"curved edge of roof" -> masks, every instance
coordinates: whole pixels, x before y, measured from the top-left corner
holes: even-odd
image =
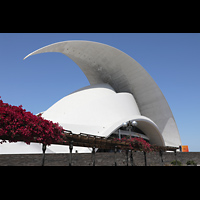
[[[143,131],[145,132],[146,136],[150,139],[151,143],[152,144],[156,144],[161,146],[165,146],[165,142],[163,137],[160,132],[158,126],[150,119],[144,116],[134,116],[130,117],[130,116],[125,119],[124,118],[119,121],[118,121],[107,129],[105,133],[106,137],[108,137],[114,132],[121,127],[124,122],[133,121],[133,120],[137,121],[138,125],[136,126],[139,128]]]
[[[30,56],[35,55],[41,53],[52,52],[58,52],[62,53],[59,50],[57,51],[54,49],[52,49],[53,45],[55,48],[55,46],[59,46],[64,44],[67,43],[82,42],[89,42],[98,44],[103,44],[101,43],[93,41],[81,40],[71,40],[69,41],[63,41],[50,44],[40,48],[32,52],[23,58],[23,60],[24,60]],[[104,44],[103,45],[113,48],[114,48],[114,47]]]
[[[28,58],[29,56],[41,53],[50,52],[58,52],[62,53],[72,59],[80,68],[83,71],[91,85],[95,84],[104,83],[108,83],[114,88],[116,92],[127,92],[131,93],[134,97],[137,103],[139,108],[142,115],[148,117],[157,124],[162,135],[165,128],[164,139],[170,140],[169,135],[171,136],[170,130],[180,139],[177,145],[181,145],[181,141],[177,126],[170,108],[165,98],[160,89],[152,78],[142,66],[132,58],[128,55],[121,51],[115,48],[108,45],[96,42],[87,41],[83,40],[74,40],[72,41],[65,41],[52,44],[41,48],[27,55],[24,59]],[[173,124],[173,130],[171,130],[167,123],[170,118],[174,120],[169,126]]]

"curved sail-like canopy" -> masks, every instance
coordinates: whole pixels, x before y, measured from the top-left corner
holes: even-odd
[[[158,127],[161,134],[167,146],[177,146],[181,145],[181,142],[179,134],[173,115],[167,102],[161,91],[153,79],[141,65],[132,58],[123,52],[117,49],[107,45],[95,42],[87,41],[65,41],[52,44],[39,49],[27,55],[24,59],[32,55],[48,52],[60,52],[72,59],[82,70],[88,79],[91,85],[105,83],[109,84],[117,93],[124,92],[131,93],[135,99],[141,115],[151,119]]]

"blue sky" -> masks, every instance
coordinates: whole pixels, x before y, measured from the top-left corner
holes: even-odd
[[[57,101],[63,97],[80,88],[89,85],[87,78],[75,63],[67,57],[59,53],[48,53],[35,55],[23,60],[25,56],[41,47],[57,42],[69,40],[86,40],[100,42],[114,47],[126,53],[142,65],[153,78],[160,88],[169,104],[175,118],[180,134],[183,145],[189,145],[189,151],[200,151],[200,129],[198,125],[200,124],[200,33],[104,33],[0,33],[0,95],[3,101],[13,105],[22,105],[26,110],[36,114],[47,109]]]

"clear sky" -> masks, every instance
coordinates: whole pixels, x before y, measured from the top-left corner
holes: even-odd
[[[105,33],[11,33],[0,33],[0,96],[4,102],[14,105],[22,105],[24,109],[35,114],[46,110],[61,98],[82,87],[89,85],[88,80],[80,69],[74,62],[64,55],[59,53],[48,53],[35,55],[23,60],[26,55],[44,46],[57,42],[69,40],[84,40],[100,42],[114,47],[124,52],[133,58],[145,68],[159,86],[169,104],[178,127],[183,145],[189,145],[189,151],[200,151],[200,129],[198,125],[200,125],[200,33]]]

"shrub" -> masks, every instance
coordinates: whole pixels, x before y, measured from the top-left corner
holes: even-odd
[[[177,165],[178,166],[182,166],[182,162],[177,160],[174,160],[170,163],[175,166]]]
[[[22,108],[22,106],[13,106],[6,103],[4,103],[0,98],[0,137],[2,140],[0,143],[5,142],[8,140],[11,142],[23,141],[28,144],[32,141],[36,141],[40,143],[42,143],[46,145],[49,145],[54,142],[59,142],[63,140],[62,137],[63,128],[57,123],[54,123],[51,121],[43,119],[41,116],[36,116]]]
[[[185,163],[188,165],[192,165],[197,166],[197,163],[194,162],[196,161],[190,160]]]

